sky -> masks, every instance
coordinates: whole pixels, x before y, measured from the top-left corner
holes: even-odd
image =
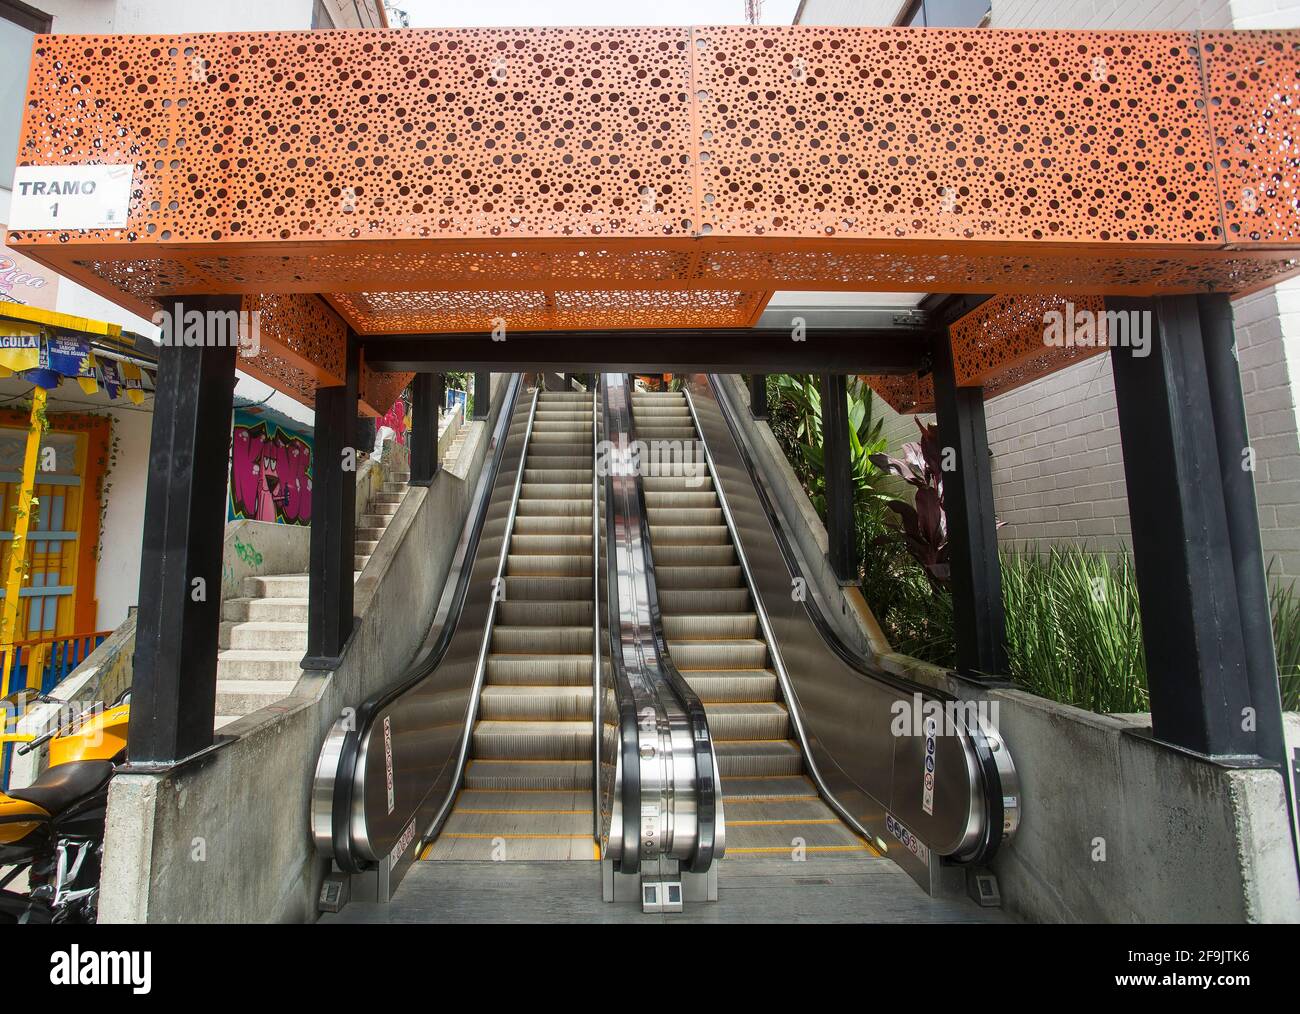
[[[625,26],[745,24],[745,0],[655,0],[651,2],[627,0],[464,0],[458,3],[441,0],[389,0],[390,4],[408,12],[411,27]],[[763,0],[761,25],[788,25],[792,23],[798,0]]]

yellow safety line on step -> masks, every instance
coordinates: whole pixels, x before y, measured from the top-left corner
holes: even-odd
[[[493,839],[497,838],[512,839],[576,840],[586,840],[589,836],[585,834],[568,834],[492,833],[456,833],[444,832],[439,838],[472,839]]]
[[[726,821],[727,827],[754,826],[799,825],[815,825],[838,824],[842,822],[837,818],[811,818],[807,819],[791,819]]]
[[[456,812],[464,814],[506,814],[510,815],[525,814],[547,814],[592,815],[592,809],[579,810],[575,809],[457,809]]]
[[[728,846],[725,855],[771,853],[788,853],[794,850],[788,846],[737,848]],[[877,855],[874,850],[865,845],[841,846],[804,846],[802,852],[834,852],[867,851]]]

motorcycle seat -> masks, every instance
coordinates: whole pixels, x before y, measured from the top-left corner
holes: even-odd
[[[111,762],[104,760],[86,760],[66,763],[47,769],[29,786],[9,790],[8,795],[13,798],[26,801],[39,806],[53,816],[105,785],[113,775],[114,767]]]

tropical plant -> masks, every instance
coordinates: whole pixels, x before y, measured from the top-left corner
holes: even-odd
[[[880,453],[872,454],[872,463],[882,471],[895,473],[915,489],[913,501],[890,499],[886,504],[900,519],[899,535],[910,554],[921,566],[935,591],[950,589],[951,570],[944,496],[942,463],[937,424],[924,425],[916,419],[920,441],[904,444],[901,449],[902,459]]]
[[[886,449],[886,441],[882,435],[883,419],[875,416],[872,389],[856,378],[849,378],[846,391],[851,480],[853,485],[855,515],[861,525],[881,516],[887,497],[878,485],[885,473],[873,463],[873,456]],[[826,515],[825,461],[822,421],[822,406],[819,379],[811,375],[779,375],[776,379],[776,403],[787,406],[792,418],[792,439],[803,465],[796,470],[815,508],[822,517]]]

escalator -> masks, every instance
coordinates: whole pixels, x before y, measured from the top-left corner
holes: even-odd
[[[696,375],[679,391],[635,394],[635,434],[643,457],[642,479],[649,523],[651,609],[660,616],[666,654],[704,705],[721,775],[721,800],[727,811],[727,856],[863,859],[887,855],[932,894],[954,891],[967,870],[981,870],[1017,830],[1020,804],[1014,765],[994,725],[973,703],[881,670],[850,649],[827,618],[831,614],[791,533],[801,519],[784,517],[725,378]],[[659,465],[664,460],[694,462],[692,469]]]
[[[681,392],[644,392],[633,395],[636,437],[645,444],[651,466],[642,471],[658,597],[669,655],[703,704],[716,751],[727,815],[727,856],[742,858],[793,853],[861,858],[879,854],[824,803],[806,770],[745,578],[704,457],[686,395]],[[668,459],[679,444],[687,467],[677,467]]]
[[[608,899],[637,899],[651,912],[681,909],[684,876],[707,871],[721,845],[720,813],[714,802],[715,764],[702,709],[660,664],[660,652],[648,635],[645,552],[646,530],[635,473],[619,455],[603,456],[599,445],[627,446],[631,407],[621,378],[609,377],[601,392],[547,392],[535,377],[512,376],[426,645],[409,670],[333,725],[321,750],[312,795],[312,828],[319,853],[333,862],[321,905],[341,897],[386,902],[417,858],[433,861],[600,860],[600,882]]]
[[[421,856],[431,860],[600,859],[600,851],[592,836],[594,583],[593,578],[593,398],[584,392],[540,392],[538,397],[506,563],[503,600],[499,602],[463,784],[442,831]]]

